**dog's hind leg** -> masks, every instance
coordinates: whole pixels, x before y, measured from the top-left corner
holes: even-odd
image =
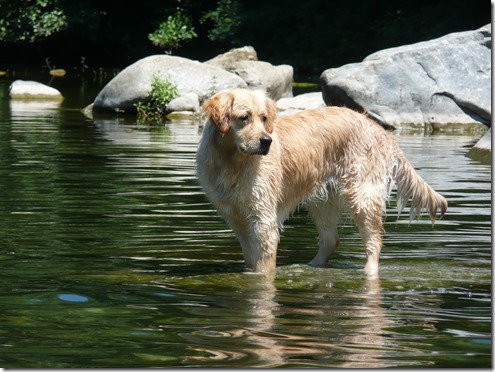
[[[313,220],[319,234],[319,249],[316,255],[308,264],[312,266],[321,267],[325,267],[329,259],[339,244],[338,227],[341,212],[339,204],[333,200],[328,200],[330,201],[313,204],[309,207],[309,213]]]
[[[348,203],[354,220],[358,228],[363,241],[364,248],[367,256],[365,267],[365,271],[369,277],[374,277],[378,276],[379,266],[379,258],[382,245],[382,235],[384,231],[383,222],[384,202],[380,195],[372,192],[372,189],[365,189],[365,191]]]

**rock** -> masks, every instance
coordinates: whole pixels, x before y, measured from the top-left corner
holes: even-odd
[[[268,62],[258,61],[256,51],[250,45],[242,48],[233,49],[204,63],[174,56],[162,55],[157,55],[144,58],[129,66],[120,73],[103,88],[95,99],[93,108],[95,112],[106,111],[136,113],[135,103],[146,101],[154,76],[174,82],[177,86],[180,96],[184,97],[190,93],[196,94],[200,104],[208,97],[223,89],[241,88],[264,89],[270,97],[275,100],[285,97],[292,97],[293,67],[286,65],[274,66]],[[168,111],[197,111],[195,103],[190,102],[191,106],[186,109],[177,105],[182,105],[186,102],[180,100],[167,105]]]
[[[171,101],[167,106],[167,111],[173,112],[176,111],[183,111],[198,112],[200,108],[200,104],[198,95],[194,93],[188,93],[185,95],[177,98]]]
[[[327,105],[345,106],[366,112],[379,123],[396,127],[414,127],[438,129],[472,125],[476,128],[491,124],[491,25],[487,25],[477,30],[450,34],[440,38],[415,44],[383,50],[368,56],[362,62],[324,71],[321,76],[321,82],[324,100]]]
[[[474,146],[473,148],[481,150],[484,150],[491,151],[491,127],[481,138]]]
[[[467,154],[467,156],[473,159],[481,161],[487,163],[492,163],[491,148],[491,127],[480,139],[469,151]]]
[[[275,100],[286,97],[292,97],[292,92],[293,70],[292,66],[286,65],[275,66],[267,62],[257,60],[257,55],[255,51],[252,47],[247,46],[242,48],[233,49],[204,63],[222,68],[239,76],[246,82],[249,89],[261,89],[267,92],[268,96]]]
[[[321,107],[325,106],[321,92],[313,92],[309,93],[301,94],[291,98],[283,98],[277,101],[276,104],[277,109],[284,111],[289,110],[293,111],[298,110],[302,110]]]
[[[49,72],[50,75],[58,77],[64,77],[66,75],[66,71],[63,69],[51,69]]]
[[[80,110],[82,114],[86,116],[87,118],[92,119],[93,119],[93,109],[94,103],[92,103],[88,105],[87,106]]]
[[[176,83],[179,93],[182,97],[188,93],[195,93],[201,102],[219,90],[230,88],[247,88],[246,83],[239,77],[218,67],[176,56],[162,55],[154,55],[142,59],[127,67],[116,76],[103,88],[95,99],[94,106],[94,111],[120,111],[136,113],[135,103],[145,100],[151,88],[151,83],[155,75],[163,79],[167,79]]]
[[[284,65],[274,66],[268,62],[256,61],[240,61],[235,64],[235,68],[230,71],[238,75],[246,82],[249,89],[263,89],[271,99],[276,100],[286,97],[292,97],[293,68],[288,65]]]
[[[9,94],[11,98],[16,99],[52,99],[59,100],[63,99],[62,94],[56,89],[41,83],[33,81],[16,80],[10,85],[9,90]]]
[[[244,46],[246,47],[236,48],[232,49],[225,53],[219,55],[205,62],[222,68],[228,70],[233,67],[236,62],[248,60],[254,61],[258,60],[257,54],[255,50],[252,46]]]
[[[204,123],[205,117],[203,117],[200,113],[196,112],[188,111],[174,111],[166,115],[166,119],[170,120],[179,121],[185,120],[190,121],[194,121],[200,123]]]

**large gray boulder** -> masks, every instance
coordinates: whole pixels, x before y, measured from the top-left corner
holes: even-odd
[[[132,113],[136,112],[135,104],[146,99],[151,88],[151,84],[154,76],[172,81],[176,84],[180,95],[183,96],[189,93],[195,93],[201,102],[219,90],[231,88],[246,88],[247,84],[238,76],[218,67],[176,56],[162,55],[154,55],[142,59],[127,67],[111,80],[100,92],[95,99],[93,109],[95,111],[107,111]]]
[[[440,129],[455,127],[464,127],[489,125],[491,118],[491,25],[487,25],[477,30],[465,32],[453,33],[437,39],[380,51],[369,56],[360,63],[351,64],[324,71],[321,76],[322,91],[324,100],[327,105],[345,106],[365,112],[383,125],[395,127],[414,127]]]
[[[287,97],[292,97],[293,67],[288,65],[281,65],[275,66],[267,62],[259,61],[255,49],[249,46],[233,49],[212,59],[204,63],[222,68],[239,76],[246,82],[249,89],[261,89],[267,92],[267,95],[274,100]]]

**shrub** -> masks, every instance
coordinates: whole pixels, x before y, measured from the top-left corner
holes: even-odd
[[[236,41],[235,34],[241,23],[241,18],[239,14],[238,4],[236,0],[219,0],[216,9],[208,12],[200,19],[201,24],[210,21],[213,23],[213,27],[208,33],[208,38],[213,41],[226,41],[230,40],[234,43]]]
[[[192,25],[191,19],[179,12],[174,15],[169,16],[166,21],[160,24],[158,28],[152,33],[148,35],[148,37],[154,45],[164,48],[166,53],[170,54],[172,49],[177,49],[183,41],[186,41],[198,36],[197,35]]]
[[[167,106],[170,101],[179,96],[177,86],[175,82],[168,78],[162,79],[157,75],[155,74],[152,81],[150,91],[145,102],[140,102],[135,105],[137,109],[138,119],[161,119],[168,113],[166,109]]]

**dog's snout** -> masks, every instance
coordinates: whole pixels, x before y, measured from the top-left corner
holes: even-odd
[[[260,137],[260,153],[264,155],[265,155],[268,153],[270,146],[272,142],[272,138],[268,135],[265,134]]]

